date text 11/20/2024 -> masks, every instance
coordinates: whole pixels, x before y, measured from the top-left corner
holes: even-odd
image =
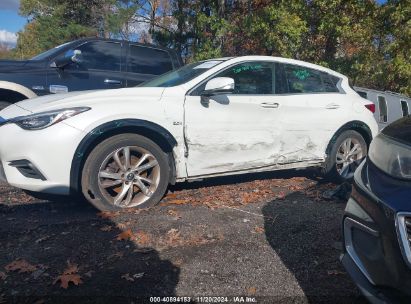
[[[150,297],[150,303],[189,303],[193,302],[200,303],[257,303],[257,299],[254,297],[243,296],[223,297],[215,297],[200,296],[196,297]]]

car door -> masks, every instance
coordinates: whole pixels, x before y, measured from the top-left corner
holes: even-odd
[[[124,77],[122,73],[122,54],[123,50],[121,42],[93,40],[76,47],[82,53],[78,57],[79,63],[72,63],[62,68],[52,68],[48,75],[48,85],[51,93],[55,93],[67,91],[75,91],[99,89],[111,89],[125,87]]]
[[[346,97],[339,85],[342,80],[325,72],[298,65],[278,63],[277,68],[279,76],[277,80],[281,79],[284,84],[278,98],[281,105],[282,121],[281,125],[283,130],[281,139],[284,143],[282,152],[288,156],[288,162],[321,160],[324,159],[327,146],[335,132],[344,124],[350,120],[350,116],[352,109],[352,104]]]
[[[170,54],[166,51],[161,49],[130,43],[128,50],[127,61],[127,69],[125,75],[127,82],[127,87],[131,87],[136,86],[141,83],[172,70],[173,70],[173,63]]]
[[[237,64],[227,68],[207,80],[217,77],[232,77],[235,82],[235,91],[231,94],[218,95],[208,98],[200,96],[205,87],[206,81],[196,88],[186,96],[185,105],[185,138],[188,151],[187,162],[187,170],[189,177],[267,167],[278,162],[279,153],[281,146],[279,129],[280,109],[273,91],[275,83],[275,71],[273,62],[250,61]]]

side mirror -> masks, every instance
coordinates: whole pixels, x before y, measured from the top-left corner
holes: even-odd
[[[56,59],[51,65],[51,67],[63,68],[68,65],[72,63],[78,63],[82,60],[80,59],[82,52],[79,50],[68,50],[63,56],[56,58]]]
[[[235,83],[234,79],[227,77],[219,77],[212,79],[207,82],[205,89],[201,94],[203,96],[210,96],[224,94],[232,93],[233,92],[235,87]]]

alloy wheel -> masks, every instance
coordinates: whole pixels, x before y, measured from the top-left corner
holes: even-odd
[[[364,152],[361,145],[360,141],[358,139],[351,137],[344,139],[337,151],[336,158],[336,163],[337,171],[343,178],[348,179],[353,177],[355,170],[364,156]]]
[[[160,181],[160,167],[156,158],[148,151],[140,147],[134,146],[127,146],[116,150],[107,156],[101,165],[98,174],[98,182],[100,190],[104,197],[110,202],[117,207],[124,208],[135,207],[140,205],[147,201],[156,191]]]

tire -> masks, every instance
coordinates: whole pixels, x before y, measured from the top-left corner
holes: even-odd
[[[340,134],[332,146],[325,165],[324,175],[327,180],[337,183],[350,182],[353,178],[355,170],[366,156],[368,151],[367,145],[363,137],[357,132],[353,130],[347,130]],[[344,151],[354,151],[354,146],[358,146],[354,153],[344,154]]]
[[[11,103],[4,101],[0,101],[0,111],[11,105],[13,103]]]
[[[122,134],[111,137],[105,140],[96,146],[89,155],[82,170],[81,184],[82,192],[86,199],[98,209],[102,211],[114,211],[129,208],[147,208],[155,205],[163,198],[168,186],[171,172],[168,155],[156,144],[150,140],[142,136],[134,134]]]

